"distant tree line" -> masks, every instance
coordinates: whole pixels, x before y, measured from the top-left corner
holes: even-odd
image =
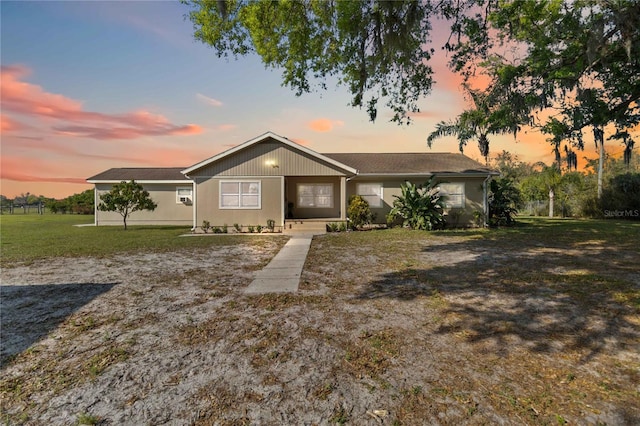
[[[12,199],[0,194],[0,210],[2,214],[27,213],[33,213],[44,214],[46,210],[55,214],[94,214],[94,192],[92,188],[81,193],[72,195],[62,199],[49,198],[42,195],[37,196],[29,193],[22,193]]]
[[[605,157],[602,193],[598,197],[598,179],[599,159],[587,161],[584,171],[575,171],[575,158],[569,154],[562,163],[554,162],[551,166],[541,162],[533,163],[522,162],[509,152],[505,151],[495,157],[491,165],[502,174],[493,181],[502,188],[508,188],[509,192],[506,203],[521,214],[559,217],[617,218],[621,219],[640,220],[640,159]]]

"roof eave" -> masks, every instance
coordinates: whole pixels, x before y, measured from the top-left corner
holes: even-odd
[[[360,173],[352,178],[352,180],[360,177],[364,177],[368,178],[377,177],[383,178],[386,177],[396,177],[400,178],[405,177],[429,177],[435,175],[444,175],[452,177],[486,177],[487,175],[491,175],[495,176],[500,174],[494,171],[474,171],[472,172],[427,172],[405,173],[396,172],[388,173]]]
[[[136,183],[145,184],[190,184],[194,181],[189,179],[179,180],[173,180],[175,179],[167,180],[138,180],[134,179]],[[87,182],[93,184],[112,184],[119,183],[125,181],[129,181],[132,179],[87,179]]]

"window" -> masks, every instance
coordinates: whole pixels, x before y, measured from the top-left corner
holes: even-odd
[[[192,187],[177,187],[176,190],[176,203],[185,204],[191,204],[193,200],[192,195]]]
[[[297,184],[298,200],[298,207],[305,208],[333,208],[333,184],[329,183],[319,183],[315,184]]]
[[[261,185],[260,181],[220,181],[220,209],[261,209]]]
[[[361,196],[368,202],[370,207],[383,207],[382,183],[358,183],[356,189],[357,195]]]
[[[440,195],[446,196],[445,203],[447,208],[465,208],[465,188],[464,183],[440,183],[439,186],[439,191]]]

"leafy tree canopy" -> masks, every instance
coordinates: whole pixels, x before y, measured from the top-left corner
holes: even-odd
[[[450,23],[450,37],[443,48],[450,53],[450,66],[468,80],[484,72],[491,82],[483,94],[471,93],[474,107],[449,123],[441,123],[440,134],[457,134],[462,148],[470,138],[477,138],[483,153],[488,151],[488,134],[516,132],[521,125],[536,124],[536,110],[553,110],[542,117],[553,116],[563,126],[546,126],[551,141],[558,146],[558,140],[569,140],[582,148],[582,128],[593,127],[598,133],[607,124],[616,125],[616,139],[621,140],[630,153],[634,142],[628,129],[640,123],[640,2],[633,0],[512,0],[364,1],[286,0],[272,1],[227,0],[182,0],[190,7],[189,18],[194,23],[195,38],[213,47],[219,56],[236,56],[257,52],[267,67],[283,69],[283,84],[292,88],[299,94],[311,91],[314,87],[323,88],[332,77],[349,88],[352,95],[351,105],[366,108],[371,120],[376,118],[380,99],[394,112],[392,120],[401,123],[409,122],[408,113],[417,110],[417,101],[431,92],[433,71],[428,63],[434,52],[428,36],[436,19]],[[536,125],[545,126],[546,117]],[[604,141],[597,132],[595,140]]]
[[[407,113],[417,111],[417,101],[431,91],[433,70],[427,63],[434,51],[425,47],[431,27],[429,19],[434,11],[430,2],[341,1],[311,0],[249,1],[182,0],[192,8],[188,16],[194,25],[196,39],[212,46],[219,56],[237,56],[257,52],[266,66],[283,70],[283,85],[290,86],[298,95],[312,90],[314,86],[324,89],[328,78],[333,77],[348,87],[352,95],[351,106],[366,108],[372,121],[376,119],[379,99],[385,99],[388,107],[395,113],[392,120],[400,123],[408,121]]]
[[[127,219],[131,213],[142,210],[148,210],[153,211],[158,206],[150,197],[148,192],[138,183],[133,180],[128,182],[124,181],[114,185],[110,191],[100,196],[101,201],[98,206],[98,210],[103,211],[110,211],[117,212],[123,217],[124,229],[127,230]]]

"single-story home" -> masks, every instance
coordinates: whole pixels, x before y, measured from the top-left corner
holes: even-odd
[[[378,223],[384,223],[402,184],[407,180],[420,185],[435,175],[441,192],[447,195],[447,212],[460,225],[473,225],[474,212],[488,213],[487,196],[488,180],[497,173],[460,153],[344,153],[322,154],[269,131],[233,148],[188,167],[156,168],[113,168],[91,177],[87,181],[95,185],[95,199],[97,207],[101,195],[109,191],[113,184],[134,179],[146,189],[158,207],[153,211],[141,211],[133,213],[128,220],[129,224],[156,224],[187,225],[195,229],[205,220],[216,226],[239,224],[265,226],[270,218],[278,226],[285,226],[286,221],[318,219],[329,221],[345,221],[349,197],[353,195],[362,195],[369,203]],[[96,207],[95,225],[119,225],[123,222],[119,213],[98,211]]]

